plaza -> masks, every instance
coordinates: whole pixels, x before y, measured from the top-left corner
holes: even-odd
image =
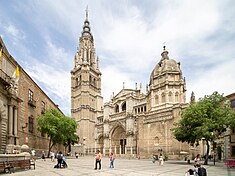
[[[113,169],[109,169],[109,157],[102,157],[102,170],[94,170],[94,157],[90,156],[86,156],[84,157],[79,157],[78,159],[71,157],[66,159],[67,165],[68,163],[68,168],[64,169],[58,169],[54,168],[56,161],[52,162],[49,158],[44,161],[38,159],[36,162],[36,169],[34,170],[17,171],[13,174],[16,176],[42,176],[40,175],[49,176],[68,176],[89,175],[94,176],[92,175],[111,176],[184,176],[186,170],[193,168],[193,164],[188,164],[184,161],[166,161],[163,166],[159,166],[157,162],[153,163],[151,159],[130,159],[116,158]],[[230,176],[235,175],[235,169],[228,169],[222,165],[224,163],[215,163],[215,167],[211,161],[208,165],[204,166],[207,170],[207,176]]]

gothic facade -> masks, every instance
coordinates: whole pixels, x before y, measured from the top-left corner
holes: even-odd
[[[149,157],[153,154],[158,154],[163,153],[173,158],[178,156],[181,151],[189,151],[189,146],[179,142],[175,139],[171,131],[173,124],[179,120],[181,111],[189,105],[186,102],[186,82],[181,70],[180,64],[174,60],[169,58],[168,53],[164,47],[161,57],[151,73],[149,83],[146,87],[146,92],[142,92],[142,84],[139,89],[136,84],[136,89],[126,89],[123,85],[123,89],[117,94],[112,96],[111,100],[103,105],[101,93],[101,73],[99,69],[98,60],[95,54],[94,43],[93,37],[91,33],[87,12],[81,37],[80,38],[79,48],[75,56],[74,68],[71,72],[71,100],[72,105],[71,110],[72,116],[78,123],[78,134],[80,137],[80,141],[85,147],[85,153],[94,152],[98,147],[105,155],[111,151],[121,156],[134,156]]]

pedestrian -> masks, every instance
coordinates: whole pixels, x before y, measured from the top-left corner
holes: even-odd
[[[161,153],[160,152],[159,161],[159,165],[163,165],[164,163],[163,157]]]
[[[97,170],[97,164],[99,164],[99,169],[101,169],[101,154],[99,150],[98,149],[95,157],[95,168],[93,169]]]
[[[196,158],[194,160],[194,166],[196,166],[196,164],[200,165],[200,154],[197,154]]]
[[[35,160],[35,153],[36,153],[34,149],[33,148],[31,152],[32,158],[32,160]]]
[[[46,152],[42,151],[41,158],[44,162],[46,160],[45,157],[45,153]]]
[[[57,155],[57,162],[58,168],[61,168],[63,159],[63,155],[61,151],[59,151],[59,153]]]
[[[55,155],[53,151],[51,151],[50,154],[51,161],[54,162]]]
[[[79,153],[75,152],[75,157],[78,158],[78,154]]]
[[[199,176],[199,169],[200,165],[197,163],[193,166],[195,166],[194,172],[195,174],[193,175],[198,176]]]
[[[114,162],[115,158],[112,152],[111,152],[109,157],[110,159],[110,168],[114,168]]]

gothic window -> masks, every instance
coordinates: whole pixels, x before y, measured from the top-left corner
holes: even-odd
[[[93,81],[93,85],[96,86],[96,79],[94,77]]]
[[[159,96],[157,94],[155,97],[155,104],[159,104]]]
[[[144,110],[146,113],[146,106],[144,106]]]
[[[115,110],[116,113],[119,112],[119,107],[120,106],[116,105]]]
[[[126,111],[126,103],[125,101],[122,105],[122,111]]]
[[[34,132],[34,121],[33,116],[29,116],[28,119],[28,125],[29,123],[28,130],[31,134],[32,133]]]
[[[177,91],[175,94],[175,102],[178,102],[179,100],[179,96]]]
[[[165,95],[163,92],[161,96],[162,98],[162,103],[165,103],[166,102]]]
[[[169,96],[168,94],[169,98],[169,102],[172,102],[173,101],[172,96],[172,92],[169,92]]]

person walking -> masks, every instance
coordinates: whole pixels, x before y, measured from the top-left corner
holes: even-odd
[[[32,160],[35,160],[35,155],[36,151],[33,149],[31,152],[32,156]]]
[[[95,168],[93,169],[97,170],[97,166],[99,163],[99,171],[101,168],[101,154],[99,150],[98,149],[95,157]]]
[[[114,161],[115,159],[113,153],[111,152],[109,157],[110,159],[110,168],[114,168]]]
[[[164,163],[163,157],[161,153],[160,152],[159,161],[159,165],[163,165]]]
[[[194,166],[198,165],[196,164],[200,165],[200,154],[197,154],[196,158],[194,160]]]
[[[55,155],[53,151],[51,151],[50,154],[51,161],[54,162]]]
[[[46,152],[42,151],[41,158],[43,161],[46,161],[45,157],[45,153]]]

